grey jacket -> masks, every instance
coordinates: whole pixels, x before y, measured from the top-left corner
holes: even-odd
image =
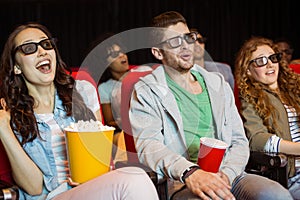
[[[231,67],[227,64],[219,62],[211,61],[205,61],[204,64],[205,69],[210,72],[217,72],[221,73],[224,77],[224,79],[228,82],[232,89],[233,91],[234,89],[235,82],[234,80],[234,76],[232,72]]]
[[[166,82],[164,67],[160,66],[150,74],[142,78],[134,85],[134,92],[131,99],[131,104],[129,113],[135,144],[140,162],[146,165],[156,172],[160,178],[166,176],[172,179],[179,180],[186,169],[196,164],[189,161],[183,127],[182,119],[175,99]],[[232,90],[229,85],[219,73],[209,72],[199,66],[195,65],[193,69],[199,71],[202,75],[206,83],[211,102],[214,122],[216,132],[214,137],[226,142],[229,146],[220,168],[229,178],[231,183],[239,175],[243,172],[249,157],[249,150],[248,141],[245,134],[242,122],[236,107]]]

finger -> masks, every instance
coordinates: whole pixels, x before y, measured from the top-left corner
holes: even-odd
[[[206,198],[215,200],[218,199],[226,199],[223,197],[227,196],[222,190],[216,187],[210,186],[206,186],[208,187],[203,188],[202,193],[201,191],[198,195],[202,198],[203,198],[203,194]]]
[[[211,200],[212,198],[208,196],[203,192],[199,192],[198,195],[200,198],[200,199],[205,200]]]
[[[217,173],[216,176],[217,174],[217,179],[219,179],[224,186],[226,186],[230,191],[231,188],[231,184],[230,186],[226,180],[227,180],[227,176],[226,178],[225,175],[222,173]]]
[[[208,190],[204,192],[206,192],[212,199],[217,199],[219,198],[224,199],[228,200],[226,199],[234,199],[234,197],[230,190],[227,188],[217,183],[214,183],[210,185]]]
[[[203,193],[208,196],[212,199],[234,199],[234,197],[230,191],[229,187],[228,189],[228,184],[225,183],[221,178],[216,175],[217,176],[211,177],[210,181],[207,181],[206,184],[201,186],[199,185],[197,193],[201,198],[202,194],[200,193]]]
[[[6,104],[5,99],[3,98],[0,99],[1,106],[5,111],[7,107]]]
[[[234,197],[232,193],[228,189],[224,188],[214,187],[213,185],[213,189],[214,193],[215,194],[222,199],[234,199]]]

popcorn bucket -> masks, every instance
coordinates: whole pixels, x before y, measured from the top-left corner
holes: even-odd
[[[110,166],[112,150],[113,137],[114,129],[110,129],[108,130],[97,131],[91,132],[81,132],[75,131],[65,130],[67,142],[67,148],[69,164],[71,176],[72,181],[78,183],[82,183],[108,172],[110,170]]]

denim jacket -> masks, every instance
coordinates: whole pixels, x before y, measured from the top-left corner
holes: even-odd
[[[19,188],[20,200],[27,199],[33,200],[50,199],[56,195],[67,190],[72,188],[66,183],[59,184],[58,180],[54,156],[52,149],[51,142],[51,127],[40,119],[38,115],[35,115],[37,122],[41,138],[37,138],[33,141],[25,144],[23,147],[24,150],[29,156],[36,164],[39,168],[43,174],[44,178],[44,187],[41,195],[35,196],[31,196],[21,189]],[[95,87],[89,82],[84,80],[76,80],[76,87],[82,96],[85,103],[93,112],[97,111],[100,107],[98,100],[97,92]],[[54,119],[62,130],[70,124],[70,123],[75,121],[73,117],[67,116],[63,106],[62,102],[57,93],[55,95],[55,102],[53,114],[54,114]],[[16,135],[20,141],[21,138],[17,132]]]
[[[63,184],[62,186],[58,187],[59,185],[56,168],[54,156],[52,149],[51,142],[51,130],[49,126],[44,122],[36,115],[35,116],[37,120],[38,127],[41,137],[42,138],[37,138],[31,142],[24,144],[23,148],[30,158],[35,162],[42,172],[44,177],[44,187],[41,195],[35,196],[31,196],[21,189],[19,189],[20,196],[19,198],[20,200],[27,199],[33,200],[40,199],[48,199],[47,197],[50,192],[58,194],[70,188],[67,184]],[[67,116],[61,101],[58,96],[58,94],[55,95],[54,119],[60,127],[62,129],[67,126],[72,122],[74,122],[74,117]],[[19,140],[21,139],[18,134],[16,134]]]

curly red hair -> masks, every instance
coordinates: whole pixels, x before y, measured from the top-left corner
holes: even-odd
[[[264,90],[270,90],[267,85],[257,81],[247,74],[248,69],[252,53],[257,50],[258,46],[268,45],[277,53],[279,52],[276,45],[270,39],[262,37],[252,37],[244,43],[241,48],[237,54],[235,62],[235,74],[236,82],[239,92],[239,98],[243,100],[252,104],[262,119],[265,125],[271,133],[275,133],[270,123],[270,119],[273,115],[272,110],[276,109],[270,103],[268,98],[265,98]],[[287,104],[295,108],[297,113],[300,113],[300,97],[299,99],[300,91],[300,75],[295,73],[289,68],[288,64],[285,60],[281,60],[279,63],[278,86],[282,95],[286,98]],[[275,128],[277,124],[273,124]]]

